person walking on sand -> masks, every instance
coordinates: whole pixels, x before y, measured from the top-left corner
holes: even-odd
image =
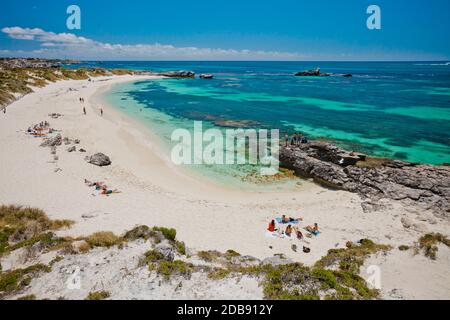
[[[100,108],[100,112],[102,117],[103,115],[104,111],[103,113],[103,108]]]
[[[87,114],[86,109],[87,108],[83,107],[83,112],[85,116]]]

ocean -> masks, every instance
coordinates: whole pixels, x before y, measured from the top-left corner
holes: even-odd
[[[300,132],[313,139],[319,138],[331,141],[346,149],[365,153],[369,155],[430,164],[450,163],[450,63],[445,62],[243,62],[87,62],[81,66],[92,67],[121,68],[158,71],[167,70],[191,70],[198,74],[211,73],[216,77],[212,80],[192,79],[166,79],[134,82],[115,86],[107,95],[108,102],[146,124],[170,146],[170,134],[176,128],[191,128],[194,120],[202,121],[208,127],[219,127],[223,121],[252,121],[252,127],[272,129],[279,129],[281,134]],[[325,73],[342,74],[352,73],[353,77],[349,78],[340,76],[322,77],[295,77],[293,73],[318,67]],[[218,174],[242,178],[242,172],[252,172],[252,167],[242,166],[238,168],[211,168]]]

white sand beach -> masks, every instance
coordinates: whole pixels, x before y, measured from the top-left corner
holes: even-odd
[[[70,219],[77,223],[60,234],[75,236],[87,235],[97,231],[112,231],[119,234],[137,225],[174,227],[178,233],[177,237],[196,250],[233,250],[262,259],[281,252],[295,261],[310,265],[326,254],[329,249],[345,247],[346,242],[368,238],[378,243],[392,245],[393,249],[387,255],[370,258],[364,267],[374,264],[381,268],[382,298],[450,299],[450,248],[443,246],[439,247],[437,260],[433,261],[422,256],[413,256],[412,251],[402,252],[397,249],[399,245],[412,245],[423,233],[440,232],[445,235],[450,235],[450,222],[427,212],[403,207],[397,203],[390,203],[389,209],[368,213],[363,213],[360,196],[344,191],[332,191],[307,182],[293,191],[250,192],[232,189],[198,177],[172,164],[168,155],[163,152],[156,136],[147,128],[106,104],[101,98],[102,93],[115,83],[152,78],[140,76],[100,77],[91,82],[84,80],[60,81],[39,89],[8,106],[6,114],[0,114],[0,204],[15,204],[42,208],[52,219]],[[319,236],[302,241],[264,237],[268,222],[282,214],[302,218],[301,227],[318,223],[322,232]],[[49,148],[39,147],[43,140],[26,134],[27,127],[46,120],[65,137],[81,140],[76,152],[67,152],[64,144],[58,149],[56,162]],[[83,179],[105,182],[109,187],[119,189],[122,193],[109,196],[93,194],[93,189],[86,186]],[[101,168],[85,162],[84,157],[101,152],[111,157],[112,165]],[[295,252],[291,249],[292,244],[311,247],[311,253]],[[406,216],[412,225],[406,229],[400,220]],[[61,113],[62,117],[55,119],[48,117],[52,113]],[[87,114],[83,116],[82,107],[86,106]],[[85,104],[80,103],[79,97],[85,98]],[[104,108],[104,115],[100,116],[100,107]],[[87,153],[78,152],[82,147]]]

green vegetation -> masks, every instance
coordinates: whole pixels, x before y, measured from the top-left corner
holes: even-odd
[[[237,252],[236,251],[229,249],[231,250],[227,250],[226,254],[225,252],[225,256],[227,259],[231,259],[233,257],[242,256]]]
[[[197,251],[197,256],[201,259],[207,262],[211,262],[215,260],[222,255],[220,252],[216,251],[199,251],[198,253]]]
[[[208,278],[215,280],[223,279],[229,276],[232,272],[232,271],[228,269],[216,268],[214,269],[208,273]]]
[[[155,270],[159,274],[163,276],[168,280],[173,275],[185,276],[189,276],[193,270],[193,265],[180,260],[168,261],[162,260],[158,263],[149,265],[149,270]]]
[[[174,246],[178,253],[182,255],[186,255],[186,247],[184,242],[176,241],[174,242]]]
[[[10,293],[26,286],[30,283],[33,276],[41,272],[51,272],[51,267],[41,264],[37,264],[24,269],[17,269],[5,272],[0,272],[0,293]]]
[[[342,249],[333,249],[329,250],[327,255],[319,260],[315,265],[316,268],[326,268],[331,266],[336,265],[342,270],[347,271],[354,273],[358,273],[360,266],[364,263],[364,259],[371,254],[381,251],[387,251],[391,249],[389,246],[376,244],[370,240],[366,239],[362,239],[359,246],[352,246],[348,248]]]
[[[410,249],[410,246],[406,245],[401,245],[397,248],[401,251],[406,251]]]
[[[39,242],[46,248],[49,248],[61,244],[64,240],[55,236],[52,231],[72,226],[73,222],[68,220],[50,220],[44,212],[39,209],[16,206],[0,206],[0,254],[20,248],[30,246]]]
[[[110,297],[110,293],[106,291],[98,291],[94,292],[90,292],[88,296],[84,299],[87,300],[102,300],[106,299]]]
[[[437,244],[441,243],[449,247],[450,247],[450,239],[440,233],[430,233],[422,236],[415,245],[415,250],[416,254],[422,251],[425,256],[435,261],[437,257],[438,248]]]
[[[166,239],[170,241],[175,241],[177,232],[176,231],[176,230],[172,228],[158,227],[153,227],[152,231],[158,231],[162,233],[165,238]]]

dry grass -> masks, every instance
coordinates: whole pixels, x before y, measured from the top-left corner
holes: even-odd
[[[450,248],[450,239],[440,233],[429,233],[431,234],[426,234],[421,237],[415,245],[415,250],[416,254],[422,251],[425,256],[435,261],[437,257],[438,248],[438,244],[441,243]]]
[[[112,247],[112,246],[121,244],[124,240],[122,238],[115,235],[114,233],[110,232],[98,232],[91,235],[84,239],[91,247]]]

